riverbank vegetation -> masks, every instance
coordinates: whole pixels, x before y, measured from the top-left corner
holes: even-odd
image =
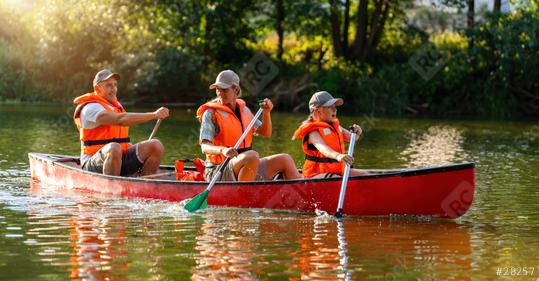
[[[474,1],[458,0],[424,1],[350,0],[310,1],[266,0],[262,1],[234,0],[169,1],[85,0],[72,1],[56,0],[17,1],[0,0],[0,16],[6,24],[0,25],[0,100],[25,102],[48,101],[68,103],[74,97],[91,90],[91,81],[96,71],[102,68],[110,68],[121,74],[120,93],[121,99],[142,103],[202,102],[212,95],[207,88],[218,72],[226,67],[241,73],[244,98],[253,100],[270,96],[281,110],[305,111],[308,98],[316,90],[323,89],[347,100],[343,109],[347,113],[393,116],[420,115],[446,117],[470,116],[484,118],[539,118],[539,8],[536,1],[516,1],[503,12],[500,1],[492,1],[492,8],[475,7]]]

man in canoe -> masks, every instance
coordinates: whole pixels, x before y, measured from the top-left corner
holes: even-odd
[[[205,180],[211,180],[227,157],[232,158],[222,172],[220,181],[247,181],[272,179],[276,174],[281,172],[285,179],[296,179],[301,177],[296,168],[293,159],[287,154],[278,154],[260,158],[258,153],[251,148],[253,133],[266,137],[271,137],[272,133],[271,112],[273,105],[269,98],[260,104],[263,109],[262,121],[256,120],[254,127],[248,134],[237,150],[233,147],[253,119],[253,115],[243,100],[239,98],[241,92],[239,76],[233,70],[223,70],[217,77],[215,83],[210,85],[209,89],[215,89],[217,97],[203,105],[197,110],[197,117],[201,123],[200,136],[200,142],[202,153],[206,154],[206,161]]]
[[[162,107],[153,112],[141,113],[127,113],[117,99],[117,82],[121,76],[105,68],[97,73],[93,81],[94,92],[83,95],[73,99],[76,106],[73,118],[79,131],[81,146],[81,167],[85,170],[111,175],[129,176],[138,172],[142,175],[152,174],[158,170],[163,154],[164,147],[159,140],[154,139],[141,142],[131,145],[128,133],[129,126],[155,120],[167,118],[169,114],[168,108]]]
[[[307,178],[330,177],[337,175],[343,176],[345,164],[353,164],[354,158],[346,154],[345,150],[344,141],[350,142],[351,132],[341,127],[337,115],[337,106],[343,105],[343,101],[340,97],[336,99],[325,91],[314,93],[309,102],[310,115],[295,132],[293,139],[302,139],[302,147],[306,157],[302,172],[302,175]],[[366,175],[366,171],[351,168],[350,172],[350,176]],[[361,135],[362,131],[358,125],[354,124],[351,130],[356,133],[358,139]]]

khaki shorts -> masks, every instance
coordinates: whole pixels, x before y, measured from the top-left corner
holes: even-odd
[[[121,176],[129,176],[141,171],[143,167],[144,163],[139,160],[138,153],[138,144],[130,146],[122,157]],[[101,150],[99,150],[90,158],[81,164],[81,168],[88,171],[100,173],[103,173],[104,160],[105,158]]]
[[[230,160],[227,165],[224,169],[219,180],[217,181],[224,182],[233,182],[237,181],[237,180],[234,174],[232,163]],[[267,179],[267,158],[260,158],[257,173],[255,181],[262,181]],[[218,166],[206,167],[204,177],[206,181],[211,181],[212,177],[217,174],[218,170],[221,165],[216,165]]]

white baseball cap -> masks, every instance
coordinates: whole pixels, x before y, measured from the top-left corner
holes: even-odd
[[[211,84],[208,89],[214,89],[218,87],[225,89],[227,89],[235,85],[239,87],[240,85],[240,81],[239,77],[234,71],[230,70],[224,70],[219,73],[216,79],[215,83]]]

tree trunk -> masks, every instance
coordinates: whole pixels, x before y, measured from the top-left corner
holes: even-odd
[[[352,50],[351,51],[352,58],[355,59],[362,57],[366,42],[367,35],[368,19],[368,0],[360,0],[358,6],[358,12],[356,26],[356,31]]]
[[[391,0],[374,0],[374,10],[369,17],[369,0],[359,0],[357,8],[357,18],[355,24],[356,25],[353,43],[349,45],[348,35],[350,12],[350,3],[353,1],[345,0],[344,26],[341,34],[339,13],[338,0],[330,0],[331,6],[331,12],[332,36],[335,55],[343,57],[350,61],[359,60],[364,61],[376,48],[380,41],[391,6]]]
[[[284,29],[283,24],[285,16],[285,12],[283,2],[283,0],[276,0],[276,29],[278,37],[277,57],[279,61],[282,61],[282,56],[284,52],[283,44],[284,38]]]
[[[494,0],[493,11],[493,18],[492,20],[494,24],[497,24],[501,15],[501,0]]]
[[[468,8],[467,17],[467,26],[470,30],[474,28],[475,20],[474,22],[475,12],[475,1],[473,0],[468,0],[468,5],[467,3]]]
[[[373,50],[375,50],[381,38],[385,25],[386,20],[389,12],[390,5],[390,1],[386,0],[383,0],[376,3],[375,13],[371,19],[375,19],[371,24],[371,32],[368,45],[364,53],[362,58],[363,60],[368,57]]]
[[[349,42],[349,34],[350,14],[350,0],[346,0],[345,3],[344,24],[342,34],[342,40],[341,45],[344,53],[346,57],[350,57],[348,56]]]
[[[333,45],[334,52],[335,56],[340,57],[344,56],[343,55],[343,51],[341,43],[340,22],[338,2],[340,1],[336,0],[330,0],[330,16],[331,30]]]
[[[468,0],[468,4],[467,21],[467,27],[469,31],[473,30],[475,22],[474,20],[475,14],[475,1],[473,0]],[[469,49],[473,48],[474,44],[474,42],[473,37],[470,37],[469,45]]]
[[[494,6],[493,11],[494,13],[499,14],[501,13],[501,0],[494,0]]]

